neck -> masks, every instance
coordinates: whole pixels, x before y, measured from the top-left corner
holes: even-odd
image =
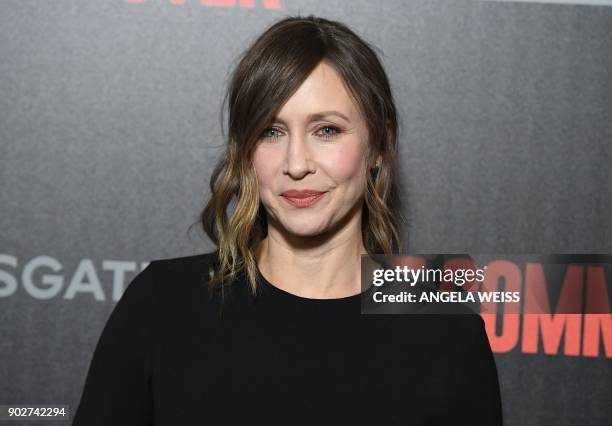
[[[301,297],[320,299],[347,297],[361,292],[361,270],[360,266],[361,254],[367,254],[362,240],[361,227],[361,205],[357,204],[355,212],[347,216],[347,220],[329,232],[312,237],[302,237],[285,233],[273,223],[269,223],[267,237],[256,246],[255,255],[260,270],[266,279],[280,289]]]

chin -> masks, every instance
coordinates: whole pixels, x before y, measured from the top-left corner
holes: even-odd
[[[283,223],[283,227],[284,227],[286,231],[294,235],[302,237],[308,237],[315,236],[321,234],[325,231],[325,227],[321,226],[315,225],[312,220],[303,222],[296,221],[292,221],[289,223]]]
[[[313,237],[321,234],[325,231],[317,228],[305,227],[287,227],[286,230],[290,233],[297,236],[304,237]]]

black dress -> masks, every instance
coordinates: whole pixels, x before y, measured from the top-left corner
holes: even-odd
[[[243,277],[236,281],[222,302],[216,297],[209,299],[206,281],[208,264],[216,256],[212,253],[171,259],[155,260],[132,281],[111,314],[95,349],[80,402],[73,421],[74,426],[103,426],[140,425],[173,426],[238,424],[243,425],[502,425],[501,401],[496,367],[481,317],[477,315],[361,315],[359,295],[335,299],[307,299],[286,292],[267,282],[259,272],[262,293],[253,298]]]

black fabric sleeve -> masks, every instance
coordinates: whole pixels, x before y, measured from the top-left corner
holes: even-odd
[[[496,365],[486,332],[483,319],[478,315],[461,315],[460,323],[462,329],[459,334],[468,337],[457,343],[455,350],[449,350],[449,354],[454,359],[448,359],[447,367],[448,385],[444,390],[444,395],[436,412],[436,417],[433,423],[434,426],[450,425],[499,426],[503,425],[500,390]]]
[[[89,367],[79,405],[73,417],[73,426],[123,426],[143,426],[152,424],[151,349],[155,299],[155,284],[158,279],[159,261],[153,261],[130,282],[122,296],[113,309],[103,329],[94,351]]]

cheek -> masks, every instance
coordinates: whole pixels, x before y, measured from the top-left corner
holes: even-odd
[[[257,147],[253,154],[253,165],[260,188],[265,188],[271,184],[276,168],[276,158],[274,153],[261,147]]]
[[[365,154],[362,148],[357,144],[348,144],[341,147],[331,156],[327,157],[328,168],[338,182],[359,178],[365,165]]]

